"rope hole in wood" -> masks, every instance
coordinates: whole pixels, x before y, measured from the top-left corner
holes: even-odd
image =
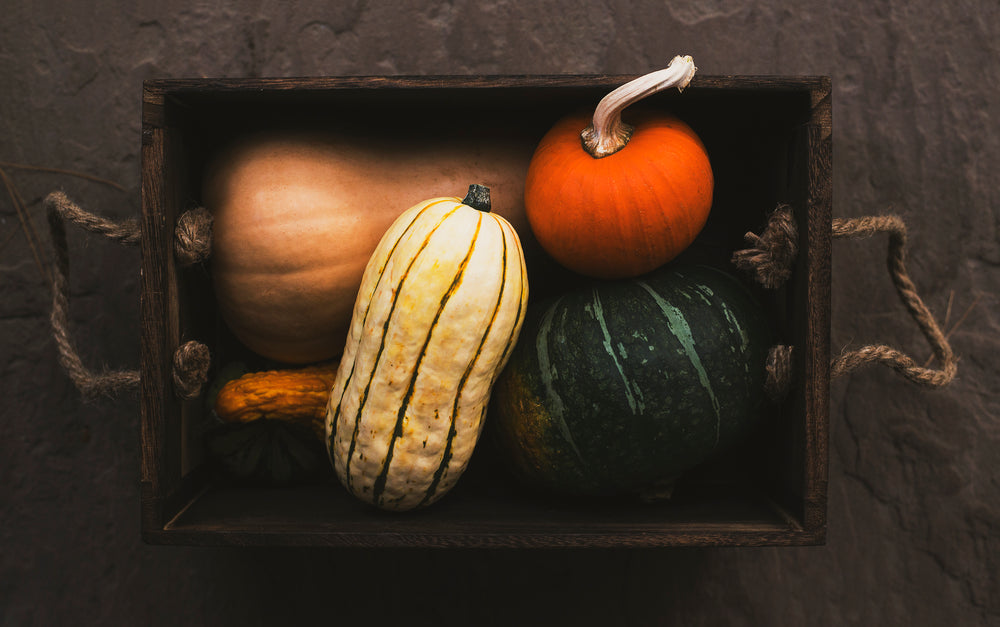
[[[68,314],[69,309],[68,280],[70,267],[65,222],[71,222],[90,232],[99,234],[125,245],[137,245],[141,239],[141,230],[138,222],[132,218],[117,223],[86,211],[70,200],[64,192],[56,191],[46,197],[47,216],[56,259],[53,284],[53,303],[50,321],[61,364],[85,399],[91,400],[101,397],[113,397],[123,392],[137,390],[140,382],[140,373],[136,370],[108,370],[98,373],[92,372],[83,363],[69,329]],[[174,353],[172,375],[175,395],[182,400],[190,400],[199,397],[207,381],[211,358],[209,349],[202,343],[190,341],[178,347]],[[174,252],[181,266],[190,266],[206,260],[210,256],[212,217],[204,208],[195,208],[181,215],[175,229]]]
[[[894,348],[878,343],[843,353],[831,361],[831,378],[842,376],[868,363],[879,363],[891,368],[913,383],[929,388],[939,388],[951,382],[957,373],[957,358],[936,320],[919,295],[906,269],[907,242],[905,222],[895,214],[847,219],[833,219],[831,237],[861,239],[884,233],[888,234],[887,267],[897,294],[927,340],[940,364],[939,370],[918,365],[910,356]],[[732,262],[739,268],[752,274],[757,282],[769,289],[778,289],[790,276],[797,252],[798,229],[792,209],[787,205],[779,205],[769,217],[762,234],[747,233],[744,238],[750,248],[738,251],[732,257]],[[792,377],[792,371],[772,364],[777,355],[774,348],[769,359],[768,370],[769,395],[781,394],[791,382],[781,377]]]

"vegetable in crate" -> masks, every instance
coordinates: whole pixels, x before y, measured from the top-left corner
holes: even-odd
[[[493,384],[517,339],[527,305],[528,288],[524,260],[516,232],[505,219],[489,212],[489,189],[473,184],[466,199],[440,198],[422,202],[403,213],[386,232],[366,268],[351,324],[348,340],[330,399],[327,420],[328,452],[341,483],[358,498],[386,510],[407,510],[431,504],[449,491],[464,472],[478,440]]]
[[[261,419],[247,423],[226,423],[218,426],[206,434],[206,446],[209,457],[218,468],[234,479],[254,485],[285,486],[313,482],[329,477],[330,469],[323,443],[315,438],[314,432],[309,428],[297,423],[271,419]]]
[[[336,361],[304,368],[273,370],[247,373],[226,383],[215,397],[214,410],[222,421],[232,423],[246,423],[261,419],[272,419],[301,424],[314,432],[320,441],[324,440],[326,407],[337,370]]]
[[[530,163],[525,185],[525,207],[530,227],[541,245],[558,263],[581,274],[603,278],[635,277],[665,264],[687,248],[704,227],[712,205],[714,179],[709,159],[701,140],[689,126],[673,115],[651,110],[634,115],[629,125],[621,120],[622,109],[653,93],[672,87],[685,88],[696,70],[691,57],[676,57],[667,69],[640,77],[610,93],[599,103],[593,115],[571,115],[558,122],[541,140]]]
[[[212,459],[228,474],[236,478],[269,485],[286,485],[324,476],[330,470],[324,445],[326,406],[337,371],[337,363],[332,362],[303,368],[274,370],[246,373],[241,365],[232,364],[220,373],[221,387],[217,393],[211,394],[210,405],[215,414],[224,424],[210,431],[207,436],[207,448]]]
[[[490,142],[490,151],[482,150],[482,133],[453,138],[439,128],[428,138],[420,128],[397,133],[389,121],[385,129],[369,128],[333,132],[301,131],[274,131],[243,136],[216,156],[206,170],[202,201],[214,216],[211,273],[220,314],[239,341],[260,356],[291,364],[305,364],[337,357],[343,348],[355,298],[366,263],[386,229],[404,208],[428,198],[434,190],[484,179],[494,188],[495,212],[526,228],[523,212],[523,171],[530,154],[501,138]]]
[[[761,307],[737,280],[718,270],[703,266],[674,268],[672,264],[642,278],[619,281],[605,281],[566,293],[537,311],[533,307],[520,340],[495,389],[489,425],[501,455],[527,484],[566,494],[638,493],[670,484],[676,477],[735,443],[754,426],[764,391],[766,357],[773,338]]]

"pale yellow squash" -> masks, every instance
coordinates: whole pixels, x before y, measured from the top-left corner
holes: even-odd
[[[466,199],[440,198],[421,203],[404,212],[389,228],[367,266],[357,300],[346,346],[330,398],[326,422],[330,458],[343,485],[355,496],[382,509],[407,510],[427,505],[447,494],[466,468],[480,434],[492,387],[517,340],[527,303],[528,283],[519,238],[507,220],[482,208],[471,189]]]

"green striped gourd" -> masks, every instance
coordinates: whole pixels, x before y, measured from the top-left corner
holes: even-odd
[[[766,355],[772,343],[770,329],[758,304],[736,279],[710,267],[667,268],[634,280],[597,283],[565,294],[538,310],[530,310],[520,342],[496,386],[490,423],[499,452],[524,482],[554,491],[573,494],[602,494],[636,492],[670,485],[677,476],[739,440],[755,422],[763,395]]]
[[[522,250],[516,232],[505,219],[489,212],[489,190],[475,184],[465,199],[441,198],[425,201],[404,212],[388,229],[367,265],[356,302],[347,342],[327,407],[327,438],[330,457],[340,482],[355,496],[384,510],[408,510],[434,503],[452,488],[468,464],[479,437],[491,390],[517,339],[527,305],[528,286]]]

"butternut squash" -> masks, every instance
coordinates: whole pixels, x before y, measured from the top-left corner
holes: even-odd
[[[353,132],[343,129],[333,132],[271,131],[244,136],[215,156],[205,171],[202,202],[214,215],[211,272],[220,315],[243,345],[260,355],[280,362],[302,364],[334,358],[343,350],[356,296],[366,264],[384,232],[403,211],[421,201],[447,192],[464,193],[470,180],[480,181],[492,190],[493,212],[505,217],[521,234],[529,231],[523,208],[524,176],[534,143],[481,130],[464,129],[462,136],[440,129],[420,130],[407,134],[362,128]]]

